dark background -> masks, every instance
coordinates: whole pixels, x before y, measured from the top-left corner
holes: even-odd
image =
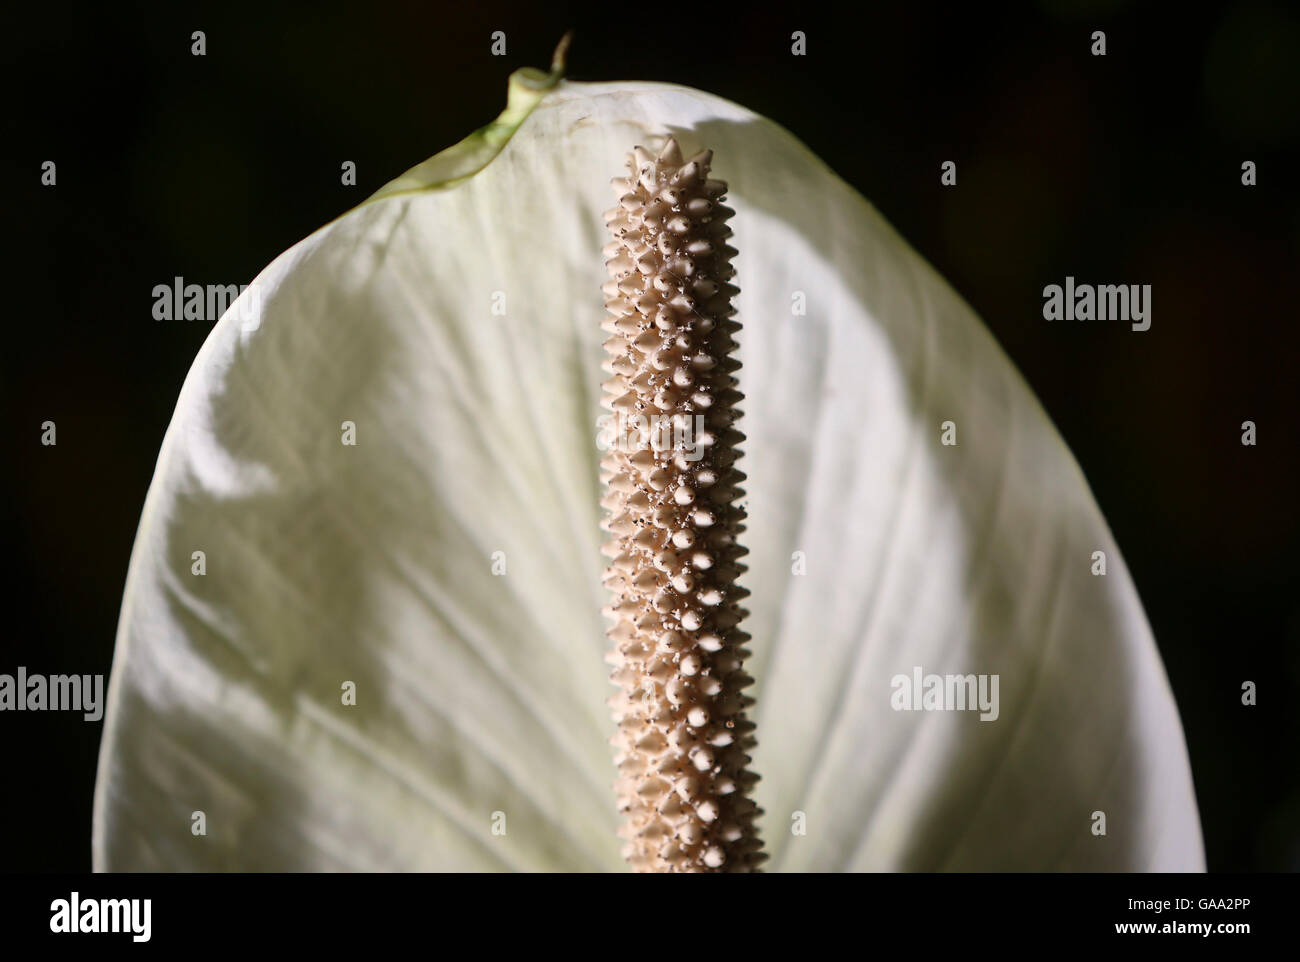
[[[562,32],[576,28],[568,76],[580,80],[651,79],[700,86],[784,124],[875,204],[977,310],[1030,382],[1079,460],[1126,556],[1151,621],[1183,716],[1211,870],[1300,870],[1300,596],[1296,269],[1300,235],[1300,16],[1270,3],[1244,2],[1174,16],[1161,4],[1067,2],[948,10],[906,0],[827,17],[804,4],[780,13],[749,5],[730,17],[717,5],[617,3],[585,10],[560,4],[373,4],[324,0],[297,8],[231,2],[152,9],[124,2],[80,10],[48,2],[5,11],[0,26],[6,311],[0,365],[0,519],[4,534],[2,671],[108,673],[128,557],[159,445],[187,370],[211,324],[152,320],[152,287],[181,274],[191,283],[248,283],[275,255],[402,172],[493,118],[503,106],[507,73],[521,65],[545,67]],[[0,870],[88,870],[91,800],[101,727],[69,712],[0,717]],[[1082,281],[1153,284],[1153,326],[1141,335],[1118,323],[1044,322],[1042,288],[1070,274]],[[958,187],[940,187],[939,165],[957,161]],[[57,421],[58,446],[41,447],[39,424]],[[1258,446],[1240,445],[1240,422],[1258,423]],[[1257,682],[1259,706],[1241,707],[1240,684]],[[506,31],[508,56],[490,56],[491,31]],[[357,162],[358,186],[340,185],[341,161]],[[1107,56],[1090,56],[1092,30],[1106,30]],[[40,186],[42,161],[57,162],[57,187]],[[1242,161],[1258,164],[1258,187],[1241,186]],[[807,32],[807,57],[790,56],[791,33]],[[191,56],[191,31],[206,31],[207,56]]]

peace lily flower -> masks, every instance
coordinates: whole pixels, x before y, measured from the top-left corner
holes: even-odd
[[[125,590],[95,797],[93,848],[97,870],[622,870],[608,714],[599,461],[604,211],[626,150],[675,138],[687,155],[708,146],[730,188],[745,419],[747,607],[761,830],[771,870],[1202,870],[1204,852],[1181,724],[1147,621],[1117,547],[1074,460],[1022,379],[971,310],[869,205],[785,130],[741,107],[696,90],[656,83],[568,83],[553,71],[518,70],[498,121],[417,167],[277,258],[213,329],[183,387],[146,502]],[[928,676],[996,679],[993,711],[950,710]]]

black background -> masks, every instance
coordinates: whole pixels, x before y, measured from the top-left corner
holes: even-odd
[[[588,10],[565,5],[318,2],[296,7],[228,2],[185,6],[23,4],[2,19],[5,315],[0,367],[4,625],[0,671],[107,673],[128,558],[154,461],[180,386],[210,323],[152,320],[152,287],[180,275],[195,283],[248,283],[275,255],[411,166],[492,119],[503,106],[507,73],[520,65],[547,66],[557,38],[575,28],[568,75],[577,80],[651,79],[693,85],[736,101],[785,125],[866,196],[975,308],[1026,376],[1080,462],[1127,558],[1164,658],[1186,730],[1211,870],[1300,869],[1300,596],[1296,367],[1300,354],[1295,272],[1300,241],[1300,16],[1263,2],[1181,8],[1120,2],[941,7],[912,2],[843,6],[844,15],[706,4],[613,4]],[[0,716],[0,870],[89,869],[90,806],[101,725],[49,712]],[[1138,335],[1122,324],[1044,322],[1042,288],[1071,274],[1081,281],[1152,284],[1152,330]],[[958,163],[958,187],[939,186],[942,161]],[[1240,706],[1241,682],[1259,684],[1258,707]],[[58,446],[40,445],[40,423],[57,421]],[[792,30],[807,32],[807,57],[790,56]],[[1107,56],[1089,55],[1093,29],[1107,32]],[[1241,421],[1257,422],[1258,446],[1241,446]],[[340,185],[342,161],[357,162],[358,186]],[[507,33],[507,57],[490,56],[492,31]],[[191,31],[206,31],[207,56],[191,56]],[[39,183],[44,160],[58,163],[57,187]],[[1258,186],[1241,185],[1242,161],[1258,164]]]

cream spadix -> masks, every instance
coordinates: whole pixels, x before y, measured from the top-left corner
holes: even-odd
[[[610,702],[614,710],[624,855],[636,871],[752,871],[765,857],[753,825],[759,810],[747,794],[758,778],[747,769],[754,725],[745,716],[751,679],[741,668],[749,635],[739,629],[745,591],[736,584],[745,550],[736,543],[745,513],[736,503],[744,475],[735,467],[738,419],[733,311],[728,219],[735,213],[721,204],[727,185],[708,177],[712,152],[705,150],[684,162],[677,141],[670,137],[656,158],[639,146],[627,158],[628,175],[612,181],[620,203],[605,215],[613,240],[604,250],[611,279],[606,285],[605,406],[615,414],[614,444],[602,461],[610,563],[604,582],[614,596],[605,614],[614,621],[611,680],[622,689]]]

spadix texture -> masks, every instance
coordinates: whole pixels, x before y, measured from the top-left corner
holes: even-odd
[[[622,869],[609,758],[597,437],[603,230],[610,180],[629,145],[674,135],[687,153],[706,145],[725,158],[736,243],[745,403],[749,631],[759,743],[753,757],[770,869],[1202,869],[1197,811],[1179,717],[1143,611],[1120,555],[1079,469],[1030,392],[973,313],[866,202],[782,129],[740,107],[692,89],[644,83],[547,85],[515,80],[514,136],[481,137],[297,244],[260,275],[252,321],[232,310],[211,333],[182,391],[144,511],[124,598],[95,802],[94,861],[99,869]],[[971,711],[893,711],[891,679],[918,666],[928,673],[998,673],[1000,717],[984,723]],[[939,443],[944,420],[956,423],[956,446]],[[1092,552],[1106,552],[1107,574],[1090,574]],[[343,421],[354,423],[356,445],[341,444]],[[193,575],[193,552],[205,552],[206,575]],[[341,704],[345,682],[355,683],[356,706]]]
[[[611,700],[616,724],[619,808],[625,814],[623,853],[634,870],[659,872],[750,871],[766,859],[753,826],[759,811],[748,794],[757,778],[747,768],[754,741],[745,691],[754,681],[742,668],[750,636],[738,627],[746,613],[739,603],[748,593],[740,586],[743,520],[738,421],[733,294],[731,209],[722,203],[727,185],[709,176],[711,151],[685,159],[671,136],[656,157],[639,146],[628,157],[626,175],[612,181],[619,203],[604,215],[613,238],[603,251],[611,277],[606,286],[604,406],[611,412],[610,451],[601,461],[608,517],[602,526],[612,535],[602,550],[612,560],[604,580],[611,593],[611,679],[621,690]]]

